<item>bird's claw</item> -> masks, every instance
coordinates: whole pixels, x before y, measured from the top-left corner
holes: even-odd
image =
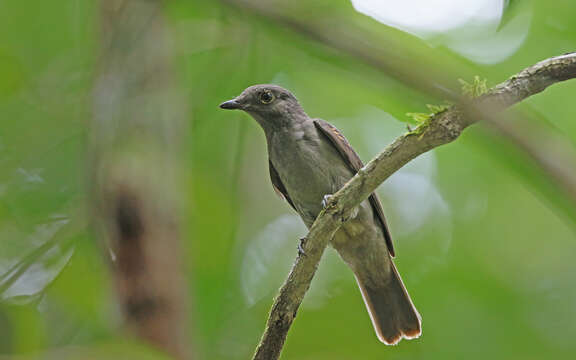
[[[333,195],[331,194],[328,194],[324,195],[322,202],[322,207],[325,208],[328,206],[328,202],[329,202]]]
[[[306,256],[306,252],[304,250],[304,245],[307,239],[306,237],[302,237],[301,239],[300,237],[300,241],[297,248],[298,250],[298,255],[305,256]]]

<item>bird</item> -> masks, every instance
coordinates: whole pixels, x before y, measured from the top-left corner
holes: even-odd
[[[310,118],[292,93],[278,85],[259,84],[248,87],[238,96],[220,104],[220,108],[230,110],[241,110],[250,115],[263,129],[267,144],[269,172],[273,187],[299,215],[309,229],[331,195],[335,193],[363,167],[363,163],[348,141],[338,129],[322,119]],[[393,262],[395,253],[391,237],[378,196],[373,192],[367,200],[363,201],[336,233],[330,243],[354,274],[378,339],[384,344],[394,345],[404,338],[411,339],[419,337],[422,331],[421,318],[412,301]]]

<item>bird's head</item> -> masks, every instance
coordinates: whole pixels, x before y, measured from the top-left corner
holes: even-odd
[[[307,117],[294,95],[289,91],[277,85],[262,84],[248,87],[240,95],[235,98],[220,104],[220,108],[233,110],[234,109],[243,110],[249,114],[265,129],[279,127],[296,120],[303,116]]]

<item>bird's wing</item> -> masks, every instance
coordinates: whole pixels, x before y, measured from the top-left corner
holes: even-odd
[[[295,206],[291,199],[290,198],[286,189],[281,180],[279,175],[273,165],[271,161],[269,159],[269,170],[272,183],[273,186],[276,193],[285,199],[291,206],[294,210],[296,210]]]
[[[321,119],[313,119],[314,123],[318,130],[327,137],[338,151],[351,170],[356,173],[363,167],[363,163],[357,154],[346,139],[338,129],[329,123]],[[395,253],[392,241],[386,222],[381,204],[376,193],[372,193],[369,198],[369,201],[381,224],[383,232],[390,255],[394,257]]]

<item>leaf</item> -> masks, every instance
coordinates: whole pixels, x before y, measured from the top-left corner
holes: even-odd
[[[475,76],[472,83],[468,83],[468,82],[462,79],[457,79],[461,85],[462,93],[466,96],[473,98],[480,96],[488,92],[487,79],[482,79],[478,76]]]
[[[448,104],[439,104],[441,105],[433,104],[427,104],[428,109],[435,115],[442,112],[446,111],[452,105]]]
[[[407,116],[413,119],[413,120],[416,124],[420,124],[424,123],[430,118],[431,114],[425,113],[406,113]]]
[[[499,25],[498,23],[497,31],[500,31],[513,17],[516,12],[518,5],[520,2],[516,0],[504,0],[503,4],[502,15],[500,21]]]

